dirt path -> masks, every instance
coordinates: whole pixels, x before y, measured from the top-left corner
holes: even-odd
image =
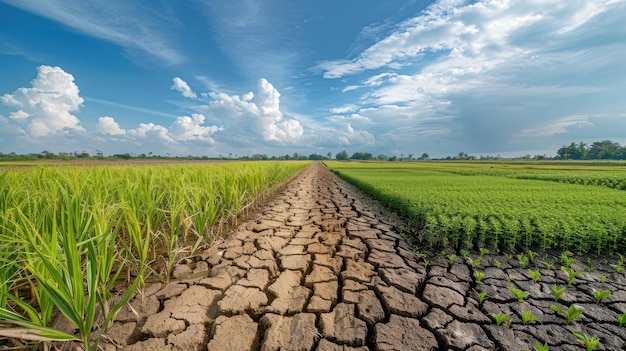
[[[177,267],[176,275],[188,278],[165,285],[158,284],[147,289],[142,300],[138,298],[119,313],[114,324],[107,334],[125,350],[446,350],[511,350],[532,349],[536,342],[549,342],[551,350],[585,350],[570,333],[578,330],[603,338],[599,349],[618,350],[624,348],[626,329],[617,327],[616,315],[626,312],[626,281],[624,275],[601,270],[579,275],[575,283],[556,304],[550,292],[550,284],[565,285],[558,272],[542,270],[542,278],[535,284],[528,273],[503,257],[494,256],[474,268],[459,257],[452,265],[446,257],[431,255],[428,267],[414,254],[383,213],[366,205],[355,190],[338,179],[319,164],[314,164],[297,177],[277,199],[255,220],[242,224],[222,243],[205,252],[188,266]],[[586,313],[570,326],[548,307],[552,304],[567,307],[570,303],[583,301]],[[488,316],[490,312],[511,313],[513,327],[496,326]],[[602,284],[614,292],[599,305],[589,301],[592,289],[600,289]],[[520,303],[506,286],[513,284],[531,293],[532,302]],[[531,310],[543,323],[523,325],[519,317],[522,310]],[[475,289],[488,291],[486,302],[479,304]],[[473,270],[484,271],[483,284],[477,285]],[[596,283],[599,274],[607,276],[606,283]],[[502,263],[500,270],[491,264],[497,260]]]

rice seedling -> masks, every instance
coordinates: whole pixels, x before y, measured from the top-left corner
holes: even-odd
[[[575,279],[580,273],[580,272],[574,270],[568,266],[563,266],[562,265],[561,270],[567,274],[567,285],[572,285]]]
[[[537,269],[535,270],[529,269],[528,271],[532,278],[533,282],[535,282],[536,283],[541,276],[541,272]]]
[[[547,270],[552,270],[555,263],[553,262],[549,262],[545,260],[544,259],[541,263],[544,265]]]
[[[567,324],[571,324],[575,318],[579,316],[583,313],[584,309],[583,307],[576,304],[572,304],[567,310],[559,306],[555,305],[551,305],[550,308],[552,310],[563,315],[566,319]]]
[[[617,321],[619,326],[622,327],[626,326],[626,313],[623,313],[617,317]]]
[[[585,333],[581,332],[573,331],[573,335],[582,343],[587,347],[587,351],[591,351],[595,350],[600,341],[600,339],[599,338],[594,336],[590,338]]]
[[[531,310],[524,310],[526,311],[521,311],[521,316],[522,324],[526,325],[533,322],[540,322],[538,318],[537,317],[533,315]]]
[[[536,351],[549,351],[549,347],[547,343],[542,344],[540,343],[536,343],[534,347]]]
[[[517,255],[518,262],[521,268],[523,269],[527,266],[529,262],[529,258],[523,253],[521,253]]]
[[[448,255],[447,256],[448,260],[451,266],[452,265],[453,265],[455,261],[457,256],[454,254],[450,254]]]
[[[489,315],[493,318],[496,325],[500,326],[509,319],[510,315],[506,313],[492,313]]]
[[[607,290],[600,290],[594,292],[594,300],[596,304],[598,304],[600,303],[602,299],[607,298],[611,296],[611,291]]]
[[[530,294],[529,293],[529,292],[518,289],[512,286],[507,286],[507,289],[511,291],[516,297],[518,301],[518,302],[522,303],[526,302],[526,298],[527,300]]]
[[[565,291],[566,289],[566,287],[560,288],[558,288],[556,284],[553,284],[551,288],[552,293],[554,298],[554,301],[557,302]]]
[[[476,277],[476,282],[477,284],[481,284],[484,277],[484,272],[475,271],[474,273],[475,279]]]
[[[486,249],[487,248],[480,247],[479,250],[479,254],[480,252],[479,256],[481,259],[486,255],[490,253],[490,250]]]
[[[603,283],[606,281],[606,275],[604,275],[602,274],[598,276],[598,280]]]
[[[473,290],[473,291],[477,296],[479,300],[479,304],[482,304],[486,298],[488,292],[486,291],[481,291]]]

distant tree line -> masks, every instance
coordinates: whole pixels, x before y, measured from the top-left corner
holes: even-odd
[[[569,146],[562,146],[557,152],[557,159],[570,160],[626,160],[626,146],[620,146],[619,143],[608,140],[600,141],[594,142],[589,146],[583,142],[577,143],[572,142]]]

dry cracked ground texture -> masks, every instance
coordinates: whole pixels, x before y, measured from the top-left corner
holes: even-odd
[[[287,186],[285,191],[254,220],[240,225],[223,242],[175,269],[179,281],[147,287],[142,299],[138,296],[118,314],[114,323],[107,333],[118,346],[106,345],[108,349],[138,350],[389,350],[532,350],[537,342],[548,343],[551,350],[585,350],[570,332],[577,331],[602,338],[598,350],[619,350],[625,348],[626,328],[617,327],[616,317],[626,311],[626,278],[608,267],[580,274],[556,304],[550,290],[552,284],[567,285],[564,272],[543,270],[541,278],[534,283],[528,272],[504,257],[491,256],[503,263],[499,270],[485,260],[476,268],[460,259],[451,265],[447,258],[434,254],[426,267],[395,229],[394,222],[377,207],[318,163],[304,171]],[[584,314],[568,326],[563,317],[550,309],[551,304],[566,307],[575,301],[585,308]],[[489,318],[490,313],[510,313],[512,325],[499,327]],[[528,301],[521,304],[506,286],[514,286],[530,293]],[[593,302],[593,290],[609,289],[614,293],[599,304]],[[542,322],[523,325],[520,320],[522,310],[529,310]],[[489,293],[484,303],[480,304],[474,290],[485,290]],[[484,271],[483,284],[477,285],[473,270]],[[601,284],[597,277],[601,273],[608,278]]]

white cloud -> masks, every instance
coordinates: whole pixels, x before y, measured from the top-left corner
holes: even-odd
[[[276,88],[264,78],[257,80],[257,94],[249,92],[240,96],[214,92],[207,94],[211,99],[207,106],[203,107],[214,119],[218,119],[230,136],[234,142],[246,141],[251,144],[256,140],[276,144],[291,145],[300,142],[304,134],[304,129],[300,122],[294,119],[286,119],[280,109],[280,94]]]
[[[171,89],[179,91],[184,97],[192,99],[196,99],[197,97],[196,93],[192,91],[188,84],[185,81],[178,77],[174,77],[176,78],[173,78],[173,84],[171,88]]]
[[[358,106],[354,104],[348,104],[336,108],[332,108],[330,111],[331,113],[336,114],[342,114],[356,111],[358,110]]]
[[[116,135],[125,135],[126,131],[120,127],[113,117],[105,116],[99,118],[98,123],[96,126],[96,130],[101,134]]]
[[[210,143],[211,144],[215,142],[211,136],[222,129],[216,126],[202,126],[205,120],[205,116],[201,114],[193,114],[191,117],[185,116],[178,117],[170,127],[169,132],[173,139],[180,141],[201,141]]]
[[[12,112],[9,114],[10,118],[14,120],[18,120],[25,119],[30,116],[29,114],[22,110],[17,110],[19,111]]]
[[[371,118],[373,125],[367,129],[374,133],[378,142],[412,147],[415,143],[440,142],[446,137],[455,139],[444,146],[479,152],[507,149],[521,135],[548,138],[559,135],[579,138],[578,130],[593,130],[598,134],[601,127],[578,117],[602,114],[615,115],[621,111],[616,101],[622,101],[617,92],[625,90],[624,79],[626,70],[620,60],[626,53],[622,38],[626,33],[626,27],[621,26],[626,12],[626,0],[610,1],[505,0],[453,1],[440,0],[434,2],[417,16],[399,24],[392,33],[359,53],[353,59],[329,61],[317,65],[326,78],[343,78],[347,91],[358,85],[362,92],[358,105],[357,114]],[[338,123],[341,118],[333,116],[329,120]]]
[[[72,112],[78,111],[84,100],[79,95],[79,88],[74,82],[74,77],[59,67],[54,67],[42,65],[37,68],[38,73],[36,78],[32,80],[30,88],[19,88],[11,94],[4,94],[1,99],[4,104],[11,107],[21,107],[21,109],[10,114],[12,120],[28,122],[27,129],[29,134],[34,137],[40,137],[66,129],[85,131],[79,120]]]

